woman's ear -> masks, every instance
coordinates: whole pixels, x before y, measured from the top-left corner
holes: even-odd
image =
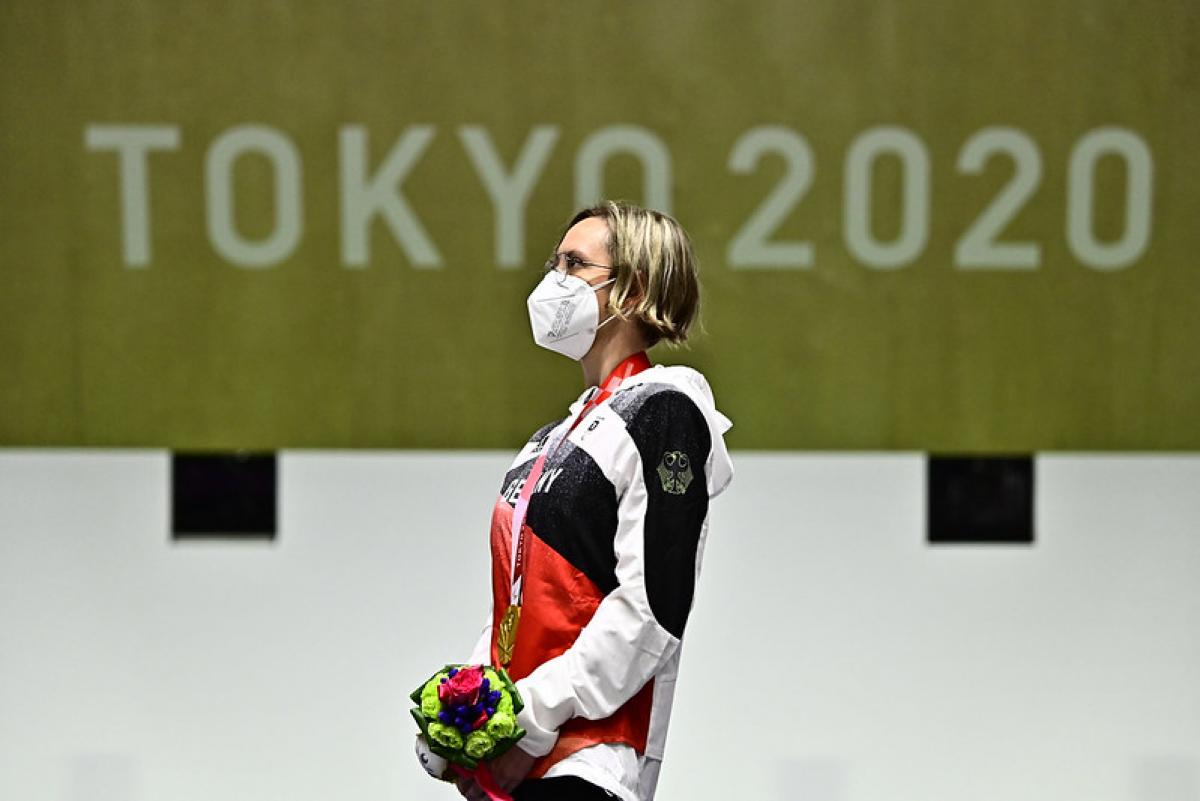
[[[632,315],[637,309],[642,301],[642,296],[640,292],[635,293],[627,296],[623,304],[622,310],[625,315]]]
[[[634,282],[627,296],[627,302],[630,307],[627,311],[631,312],[641,304],[645,292],[643,274],[636,270],[633,272]]]

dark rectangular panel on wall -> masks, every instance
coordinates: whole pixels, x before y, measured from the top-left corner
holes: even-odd
[[[263,539],[273,539],[276,532],[277,510],[277,458],[275,453],[251,453],[239,451],[227,453],[173,453],[171,476],[171,529],[173,539],[217,537]]]
[[[932,544],[1032,544],[1034,540],[1033,511],[1034,510],[1033,455],[949,455],[929,454],[927,460],[927,521],[928,541]]]

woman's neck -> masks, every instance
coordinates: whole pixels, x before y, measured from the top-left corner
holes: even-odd
[[[598,386],[622,361],[635,354],[646,349],[646,345],[632,321],[614,320],[612,325],[618,326],[610,336],[598,339],[581,361],[586,387]]]

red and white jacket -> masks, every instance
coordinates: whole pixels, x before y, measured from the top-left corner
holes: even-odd
[[[727,487],[734,471],[722,436],[732,425],[715,407],[710,387],[700,373],[686,366],[652,366],[625,379],[611,396],[588,411],[545,464],[530,499],[524,527],[528,529],[522,612],[509,672],[526,702],[518,722],[528,731],[520,746],[539,759],[530,776],[578,775],[628,801],[653,799],[667,731],[684,630],[692,603],[708,526],[709,501]],[[568,415],[537,430],[516,456],[503,481],[491,521],[493,608],[471,662],[496,662],[496,631],[510,600],[513,508],[538,454],[572,424],[593,389],[587,390],[570,406]]]

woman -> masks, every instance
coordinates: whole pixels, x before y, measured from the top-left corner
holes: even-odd
[[[654,797],[680,656],[680,648],[707,530],[709,500],[725,489],[733,472],[722,437],[731,422],[716,410],[705,377],[691,368],[652,366],[644,352],[658,342],[684,343],[698,312],[696,261],[686,232],[667,214],[612,201],[576,213],[527,303],[535,342],[581,362],[586,390],[570,407],[567,416],[539,428],[519,452],[503,481],[491,523],[494,610],[470,661],[505,665],[527,703],[518,720],[528,735],[490,766],[499,784],[521,801],[606,798],[645,801]],[[469,800],[486,797],[473,781],[462,779],[458,788]]]

